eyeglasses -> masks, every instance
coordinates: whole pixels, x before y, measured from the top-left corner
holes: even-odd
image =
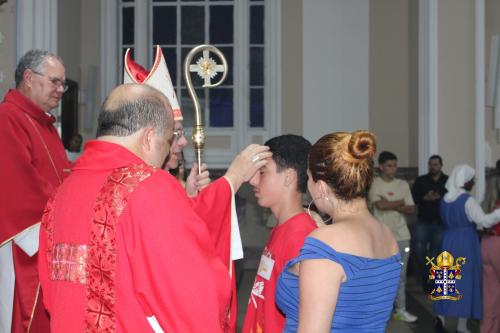
[[[173,131],[173,142],[176,142],[177,141],[186,134],[184,130],[185,129],[181,129]]]
[[[46,77],[51,83],[53,85],[58,88],[61,87],[63,88],[63,92],[66,92],[69,88],[69,87],[66,83],[66,82],[54,77],[50,77],[45,75],[45,74],[32,70],[33,73],[40,76]]]

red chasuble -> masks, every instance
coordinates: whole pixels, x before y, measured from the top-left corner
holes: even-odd
[[[216,249],[206,224],[193,209],[193,203],[175,178],[166,172],[148,166],[134,154],[119,145],[100,141],[87,142],[84,152],[75,165],[72,172],[46,207],[40,234],[39,274],[44,294],[44,302],[51,315],[51,332],[153,332],[147,317],[155,317],[164,332],[228,332],[228,316],[231,296],[230,279],[227,267]],[[210,186],[230,188],[223,179]]]
[[[62,182],[64,171],[68,171],[69,165],[62,143],[54,126],[55,118],[47,114],[18,91],[10,89],[0,106],[0,151],[2,155],[2,162],[0,166],[0,181],[2,185],[0,192],[0,200],[2,207],[0,211],[0,246],[4,245],[26,230],[40,222],[44,207],[49,197],[56,187]],[[30,332],[45,332],[48,325],[48,317],[43,309],[37,309],[33,318],[33,309],[36,301],[38,289],[37,264],[37,255],[30,257],[13,242],[12,248],[16,278],[15,285],[12,332],[26,332],[31,324]]]

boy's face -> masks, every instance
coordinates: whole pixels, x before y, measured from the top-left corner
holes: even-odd
[[[378,166],[380,170],[382,175],[390,179],[394,178],[396,174],[397,170],[397,160],[388,160]]]
[[[277,167],[275,162],[272,158],[268,158],[268,163],[257,171],[250,181],[250,184],[253,186],[255,195],[260,206],[267,208],[271,208],[276,204],[280,202],[280,199],[285,189],[285,183],[286,173],[284,169],[282,172],[277,172]]]

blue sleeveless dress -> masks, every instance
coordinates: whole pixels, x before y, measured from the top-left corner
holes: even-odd
[[[470,196],[466,193],[462,193],[455,201],[448,203],[442,199],[440,205],[440,213],[445,227],[442,240],[442,250],[450,252],[454,258],[462,257],[466,257],[466,263],[461,266],[462,278],[456,280],[456,288],[463,297],[457,301],[451,300],[440,300],[434,302],[434,312],[439,315],[482,319],[483,306],[482,299],[482,264],[479,238],[476,229],[476,225],[468,219],[465,210],[465,205]]]
[[[276,289],[276,303],[286,316],[286,324],[283,333],[296,332],[298,327],[299,293],[299,283],[298,276],[290,272],[289,268],[298,262],[308,259],[328,259],[340,264],[343,268],[347,279],[341,285],[331,327],[331,332],[356,333],[362,332],[371,333],[384,332],[392,311],[399,282],[401,266],[399,254],[383,259],[374,259],[338,252],[323,242],[315,238],[308,237],[305,241],[299,256],[288,262],[281,274]]]

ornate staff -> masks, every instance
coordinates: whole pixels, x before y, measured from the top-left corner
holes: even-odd
[[[201,157],[205,142],[205,132],[203,127],[199,100],[193,86],[190,72],[196,72],[204,81],[203,88],[211,88],[219,86],[224,81],[227,76],[227,70],[228,68],[226,59],[221,51],[217,48],[211,45],[204,45],[195,46],[187,55],[184,64],[184,76],[186,81],[186,85],[190,96],[193,101],[195,116],[195,122],[192,135],[193,145],[196,154],[196,158],[199,173],[201,173]],[[209,57],[209,52],[213,52],[219,57],[223,64],[217,64],[213,59]],[[194,65],[191,62],[195,54],[200,52],[203,52],[203,57],[200,57]],[[219,81],[215,83],[211,83],[211,80],[219,73],[223,73]]]

